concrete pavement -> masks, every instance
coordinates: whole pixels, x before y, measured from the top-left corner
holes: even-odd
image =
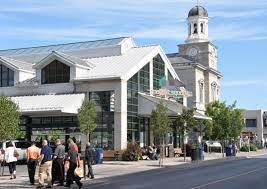
[[[107,161],[102,164],[93,166],[94,170],[96,179],[92,181],[93,180],[87,180],[82,182],[88,183],[86,182],[93,183],[98,180],[110,178],[110,177],[126,175],[148,171],[157,171],[165,168],[159,168],[158,161],[143,160],[145,161],[132,162],[118,161]],[[205,160],[207,161],[201,162],[197,162],[191,163],[190,158],[186,158],[186,162],[183,161],[183,157],[175,158],[164,158],[164,167],[169,168],[179,166],[179,168],[186,168],[190,169],[196,167],[197,167],[201,164],[206,165],[211,164],[215,164],[220,161],[224,162],[227,159],[223,159],[221,154],[211,153],[213,154],[205,154]],[[8,175],[8,167],[5,168],[5,176],[0,178],[0,188],[33,188],[29,185],[27,169],[26,165],[19,165],[17,169],[17,180],[10,180]],[[263,154],[267,154],[266,150],[262,151],[247,153],[239,153],[237,158],[245,158],[248,156],[252,157],[257,156]],[[36,179],[39,177],[36,175]],[[37,171],[38,174],[38,168]]]

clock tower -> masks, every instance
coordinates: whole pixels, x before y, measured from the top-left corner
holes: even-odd
[[[188,106],[194,108],[201,113],[205,114],[205,105],[211,102],[219,99],[220,93],[220,78],[222,77],[221,73],[217,69],[217,47],[211,41],[209,37],[208,28],[209,19],[207,10],[204,7],[197,5],[190,10],[187,17],[188,25],[188,34],[184,44],[177,45],[180,52],[167,55],[175,70],[181,79],[184,83],[187,90],[192,92],[193,96],[187,99]]]
[[[194,6],[189,12],[187,20],[188,22],[188,36],[185,42],[185,44],[178,45],[179,50],[179,54],[183,56],[187,56],[202,64],[207,67],[217,70],[217,47],[213,44],[211,42],[209,38],[208,29],[208,23],[209,19],[207,10],[204,7],[200,6]]]

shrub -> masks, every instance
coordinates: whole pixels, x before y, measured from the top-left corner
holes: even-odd
[[[122,157],[123,160],[126,161],[137,161],[141,159],[142,157],[142,151],[139,145],[135,142],[129,142],[127,145],[127,149],[123,152]]]
[[[256,145],[254,144],[250,144],[250,151],[257,151],[258,149]]]

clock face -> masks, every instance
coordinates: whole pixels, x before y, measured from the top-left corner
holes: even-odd
[[[188,55],[192,57],[197,55],[198,54],[198,50],[195,48],[190,48],[188,52]]]

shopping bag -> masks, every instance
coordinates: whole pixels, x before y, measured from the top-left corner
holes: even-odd
[[[76,175],[80,177],[81,179],[83,176],[83,170],[79,167],[77,167],[74,172],[75,174]]]

